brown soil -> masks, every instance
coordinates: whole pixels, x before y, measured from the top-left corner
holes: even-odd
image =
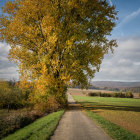
[[[96,113],[101,116],[114,123],[134,133],[140,136],[140,112],[126,111],[109,110],[107,110],[97,109],[95,113]]]

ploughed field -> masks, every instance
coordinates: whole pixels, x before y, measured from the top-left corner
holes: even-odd
[[[72,94],[75,100],[76,101],[80,103],[83,108],[89,110],[98,115],[121,127],[131,132],[140,136],[140,99],[134,99],[122,98],[104,97],[95,97],[85,96],[84,97],[85,93],[84,94],[78,90],[76,90],[80,92],[75,92],[77,91],[73,89],[72,91],[71,88],[68,92]]]
[[[85,89],[81,90],[82,89],[69,88],[68,91],[70,93],[73,95],[87,96],[86,95],[87,93],[92,92],[97,92],[106,93],[110,93],[110,94],[114,93],[114,91],[100,90],[96,90],[92,89],[86,90]]]

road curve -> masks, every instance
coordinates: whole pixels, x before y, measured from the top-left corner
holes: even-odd
[[[94,121],[90,119],[79,109],[78,108],[74,100],[70,94],[68,94],[69,107],[70,105],[71,107],[71,109],[67,110],[60,121],[58,126],[54,133],[54,135],[49,139],[54,140],[112,140],[104,131],[93,122]]]

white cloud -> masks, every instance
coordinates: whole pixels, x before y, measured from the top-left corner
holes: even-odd
[[[8,53],[10,48],[10,46],[4,43],[0,43],[0,79],[9,80],[10,80],[14,78],[14,79],[18,79],[18,76],[17,69],[16,65],[9,61],[7,57],[8,57]]]
[[[133,19],[140,14],[140,7],[138,10],[133,12],[127,16],[120,22],[116,28],[119,28]]]
[[[110,0],[109,0],[111,7],[113,4],[111,0]]]
[[[114,54],[113,56],[109,54],[110,55],[106,55],[101,66],[100,72],[98,73],[96,73],[94,80],[109,80],[132,81],[140,81],[140,38],[128,38],[130,39],[125,39],[119,40],[118,44],[118,48],[115,49]]]
[[[4,43],[1,43],[0,41],[0,56],[8,56],[8,51],[9,53],[10,46]]]

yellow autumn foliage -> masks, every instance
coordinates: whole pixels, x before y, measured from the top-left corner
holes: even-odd
[[[88,86],[90,79],[94,77],[95,72],[99,70],[100,66],[105,54],[110,50],[117,46],[115,40],[108,40],[108,35],[112,35],[110,33],[115,25],[116,15],[115,7],[109,5],[107,1],[97,0],[28,0],[14,0],[6,3],[2,9],[2,13],[0,19],[0,40],[6,42],[12,46],[9,53],[9,59],[17,64],[19,68],[20,78],[20,82],[22,86],[29,85],[25,83],[31,82],[34,88],[37,95],[40,96],[48,94],[53,94],[60,101],[60,97],[64,98],[64,90],[71,81],[74,85],[79,85],[83,88]]]

